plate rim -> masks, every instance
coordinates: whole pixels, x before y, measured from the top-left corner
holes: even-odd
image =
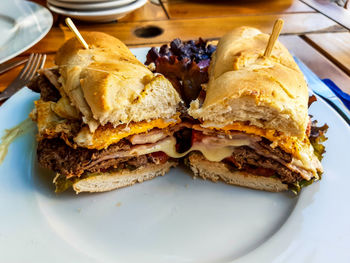
[[[102,9],[112,8],[116,8],[125,6],[130,5],[138,0],[114,0],[106,2],[86,2],[88,3],[80,2],[76,3],[68,2],[63,2],[56,0],[48,0],[46,1],[52,5],[52,6],[67,9],[74,9],[78,11],[86,11],[99,9],[104,10]]]
[[[41,40],[48,34],[52,27],[53,23],[53,17],[50,11],[46,8],[45,7],[34,2],[28,1],[22,1],[31,8],[34,6],[41,8],[41,10],[47,14],[49,19],[48,24],[50,24],[50,26],[47,26],[37,38],[31,42],[26,45],[22,48],[8,56],[3,58],[0,58],[0,64],[5,62],[15,57],[23,52],[27,50],[36,44]],[[12,4],[12,1],[8,1],[11,2]]]
[[[124,13],[133,11],[141,7],[146,4],[147,0],[136,0],[136,1],[132,3],[129,5],[123,6],[107,10],[93,11],[83,11],[71,10],[54,6],[48,2],[47,3],[47,7],[52,11],[58,14],[65,15],[73,15],[77,17],[100,17],[114,15],[122,14]]]

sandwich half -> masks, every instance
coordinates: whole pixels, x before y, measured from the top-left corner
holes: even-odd
[[[310,130],[310,119],[308,115],[308,89],[303,75],[288,51],[281,43],[277,41],[269,58],[263,56],[270,35],[264,34],[255,28],[241,27],[227,34],[221,38],[213,55],[208,72],[210,81],[204,86],[205,97],[191,102],[188,114],[200,122],[192,127],[192,152],[187,161],[196,176],[215,181],[222,180],[227,183],[262,190],[277,192],[289,189],[297,191],[303,186],[319,179],[322,172],[322,167],[309,140]]]
[[[60,192],[72,186],[76,192],[99,192],[112,190],[163,175],[177,162],[164,152],[174,151],[175,140],[173,136],[180,122],[178,107],[181,101],[177,92],[166,78],[159,74],[154,74],[138,60],[121,41],[105,33],[91,32],[82,35],[90,47],[85,50],[75,38],[68,40],[58,51],[55,58],[56,67],[42,70],[39,75],[29,86],[40,93],[41,97],[35,104],[35,108],[31,114],[32,119],[37,123],[38,131],[37,157],[40,165],[55,172],[56,191]]]

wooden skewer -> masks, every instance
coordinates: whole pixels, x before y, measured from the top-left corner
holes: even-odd
[[[283,26],[284,22],[282,19],[277,19],[279,20],[276,20],[274,25],[273,30],[271,34],[266,48],[264,54],[265,57],[269,57],[271,54],[271,53],[276,41],[278,38]]]
[[[83,45],[85,49],[89,49],[89,46],[88,45],[76,27],[71,19],[72,18],[67,17],[65,20],[66,23],[69,28],[75,35],[79,42]]]

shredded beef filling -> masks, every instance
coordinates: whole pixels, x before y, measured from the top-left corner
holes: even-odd
[[[264,157],[258,154],[252,149],[245,146],[235,148],[235,149],[231,157],[225,159],[226,164],[227,163],[235,169],[241,170],[245,170],[249,172],[264,176],[271,176],[278,175],[283,183],[291,184],[296,182],[302,180],[301,175],[290,170],[283,165],[273,159]]]
[[[60,139],[44,139],[38,143],[37,154],[39,163],[44,167],[66,176],[68,178],[75,176],[80,176],[87,172],[93,173],[96,172],[103,172],[112,169],[135,169],[148,163],[164,163],[168,160],[168,156],[161,152],[143,155],[135,157],[126,157],[110,159],[105,159],[105,157],[119,151],[130,149],[131,145],[127,140],[122,140],[116,144],[110,145],[107,149],[99,150],[93,150],[79,147],[74,149],[66,145],[64,141]]]
[[[28,87],[29,88],[35,92],[40,92],[41,98],[44,101],[50,101],[57,102],[61,97],[60,93],[59,92],[56,88],[47,78],[44,74],[39,74],[39,75],[35,77],[29,82]]]
[[[292,155],[289,153],[287,153],[284,151],[279,147],[272,148],[270,145],[271,145],[271,141],[265,138],[261,138],[263,139],[259,142],[258,142],[260,146],[264,147],[266,150],[282,159],[283,160],[288,163],[292,161]]]

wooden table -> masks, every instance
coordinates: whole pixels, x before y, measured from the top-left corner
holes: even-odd
[[[280,39],[286,46],[321,78],[331,78],[343,91],[350,92],[350,11],[336,5],[328,0],[271,0],[267,1],[255,0],[236,0],[220,1],[200,0],[187,1],[183,0],[152,0],[143,7],[128,15],[117,22],[98,24],[92,24],[80,22],[76,22],[80,31],[100,31],[108,33],[120,39],[130,47],[147,46],[154,46],[169,42],[178,37],[184,40],[195,39],[199,37],[207,39],[217,39],[225,33],[236,27],[244,25],[256,27],[269,34],[275,20],[280,17],[286,21]],[[54,55],[61,44],[73,35],[64,24],[64,17],[54,14],[54,25],[46,37],[19,57],[24,57],[33,52],[47,53],[48,57],[46,67],[53,66]],[[0,91],[6,88],[9,83],[16,77],[22,67],[18,67],[0,76]],[[150,27],[156,28],[155,33],[161,33],[155,36],[149,36]],[[45,0],[35,0],[35,2],[45,5]]]

